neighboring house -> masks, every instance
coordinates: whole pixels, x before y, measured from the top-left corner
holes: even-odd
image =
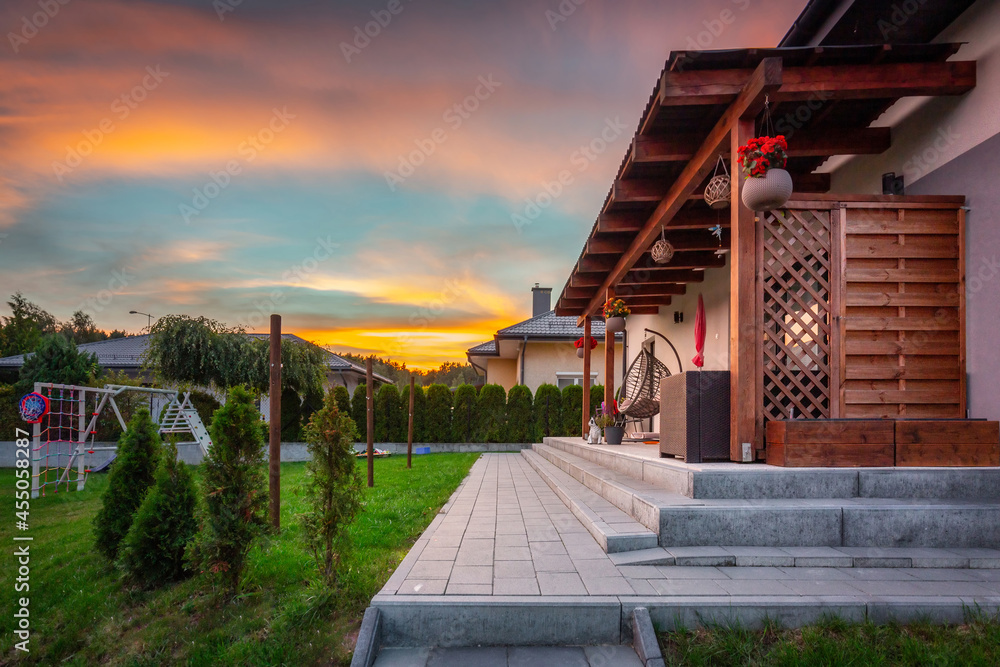
[[[548,383],[562,388],[571,384],[583,384],[583,360],[577,356],[574,342],[583,336],[583,328],[576,325],[576,318],[555,315],[551,307],[551,288],[542,288],[536,284],[532,289],[533,312],[531,318],[497,331],[493,339],[467,350],[468,360],[487,383],[499,384],[509,391],[514,385],[524,384],[534,393],[540,385]],[[594,321],[591,336],[599,343],[592,353],[592,359],[604,359],[604,321]],[[595,361],[591,370],[590,385],[604,383],[604,365]],[[620,368],[624,338],[619,334],[616,338],[615,352],[616,362]]]
[[[110,371],[121,371],[131,378],[139,378],[142,374],[142,357],[148,346],[149,334],[144,334],[77,345],[78,351],[96,354],[99,365]],[[351,392],[360,384],[365,382],[365,372],[364,368],[332,353],[325,351],[327,368],[326,375],[328,387],[343,385]],[[27,355],[18,355],[0,358],[0,368],[20,369]],[[308,342],[293,334],[284,333],[281,338],[303,344]],[[389,378],[375,374],[374,379],[376,384],[391,383]],[[269,334],[246,334],[255,338],[266,338]]]

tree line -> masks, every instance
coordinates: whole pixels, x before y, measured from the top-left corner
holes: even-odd
[[[443,362],[437,369],[431,370],[412,369],[407,367],[406,362],[398,362],[373,356],[373,368],[374,372],[387,377],[401,390],[408,386],[410,377],[414,375],[416,384],[424,387],[428,387],[433,384],[443,384],[451,388],[456,388],[462,384],[476,384],[478,375],[472,365],[453,362]],[[327,350],[364,368],[367,357],[359,354],[339,352],[328,345]]]

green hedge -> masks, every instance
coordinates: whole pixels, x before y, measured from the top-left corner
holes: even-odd
[[[376,442],[398,442],[405,441],[405,423],[398,390],[394,384],[383,384],[377,391],[375,398],[375,416],[374,420],[375,438]]]
[[[452,442],[452,420],[453,398],[451,390],[444,384],[432,384],[427,390],[426,399],[426,442]]]
[[[414,393],[414,431],[413,436],[414,442],[427,442],[427,398],[422,386],[416,385]],[[407,440],[408,434],[409,412],[409,398],[410,388],[408,384],[402,389],[400,401],[402,416],[402,442]]]
[[[476,404],[477,400],[477,393],[474,386],[466,384],[458,386],[454,395],[454,404],[452,414],[452,437],[451,442],[475,442],[478,437]]]
[[[562,415],[563,408],[560,390],[554,384],[542,384],[536,391],[533,408],[536,431],[540,438],[564,435],[565,431]]]
[[[581,435],[582,423],[582,411],[583,389],[582,385],[568,385],[562,389],[562,404],[563,432],[570,436],[577,437]]]
[[[506,392],[502,386],[497,384],[487,384],[480,390],[476,405],[476,442],[503,442],[506,429]]]
[[[359,384],[354,390],[351,403],[351,415],[357,429],[359,441],[364,442],[367,440],[367,396],[365,384]]]
[[[505,415],[506,423],[506,442],[519,443],[530,443],[535,441],[535,422],[533,412],[531,389],[523,385],[517,385],[512,387],[507,397],[506,411]]]

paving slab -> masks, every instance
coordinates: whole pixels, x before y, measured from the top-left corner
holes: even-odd
[[[382,611],[383,645],[417,650],[432,643],[442,647],[516,643],[529,646],[606,644],[615,645],[631,635],[623,620],[638,606],[646,607],[658,629],[717,621],[759,625],[767,617],[794,628],[833,614],[851,621],[929,618],[948,621],[961,620],[965,608],[978,606],[986,611],[1000,609],[1000,550],[909,547],[894,548],[802,547],[657,547],[608,555],[591,533],[521,454],[486,454],[478,460],[445,509],[431,523],[372,603]],[[609,534],[623,523],[605,523]],[[404,653],[382,652],[385,661]]]

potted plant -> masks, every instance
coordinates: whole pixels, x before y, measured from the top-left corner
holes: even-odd
[[[584,338],[582,337],[573,343],[576,349],[576,353],[579,358],[584,358]],[[591,336],[589,340],[590,340],[590,350],[594,350],[597,346],[597,342],[595,338]]]
[[[605,328],[606,332],[613,333],[624,331],[625,327],[625,318],[630,314],[630,310],[626,304],[620,299],[611,298],[604,305],[603,312],[606,322]]]
[[[756,211],[765,211],[778,208],[785,204],[793,191],[793,184],[790,176],[784,168],[787,163],[787,143],[783,135],[763,136],[750,139],[747,144],[738,148],[738,162],[745,176],[741,196],[744,204],[750,209]]]
[[[606,444],[615,445],[620,445],[624,436],[624,427],[620,413],[616,401],[612,401],[610,408],[603,401],[598,415],[595,420],[596,424],[603,429]]]

